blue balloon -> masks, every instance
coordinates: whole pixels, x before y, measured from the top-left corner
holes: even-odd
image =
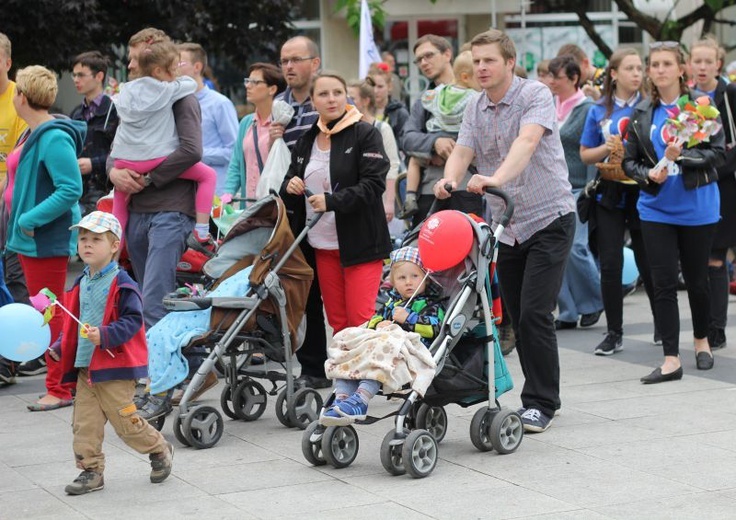
[[[633,251],[627,247],[623,247],[623,260],[622,283],[623,286],[627,286],[636,283],[639,276],[639,272],[635,260]]]
[[[44,318],[42,314],[29,305],[17,303],[11,303],[0,308],[0,355],[12,361],[19,362],[24,362],[40,357],[50,345],[51,335],[49,324],[44,324]]]

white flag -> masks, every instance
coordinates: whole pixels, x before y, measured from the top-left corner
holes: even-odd
[[[361,5],[360,37],[359,56],[359,78],[362,79],[367,75],[370,65],[373,63],[382,61],[380,53],[374,41],[373,30],[370,11],[366,0],[362,0]]]

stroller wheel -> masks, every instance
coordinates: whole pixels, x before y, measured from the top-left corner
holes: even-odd
[[[407,437],[402,448],[402,457],[405,469],[413,478],[423,478],[429,475],[435,468],[438,458],[438,447],[435,439],[427,430],[413,430]]]
[[[186,437],[182,428],[183,426],[182,419],[180,415],[176,417],[173,428],[174,435],[177,440],[183,445],[189,447],[190,445],[189,441]]]
[[[288,407],[287,396],[287,391],[285,387],[278,395],[275,405],[275,410],[277,418],[281,424],[290,429],[293,426],[289,417],[287,407]]]
[[[523,438],[523,424],[519,415],[516,411],[505,408],[499,411],[492,419],[490,427],[490,439],[495,450],[500,454],[506,454],[514,452],[519,446]]]
[[[439,443],[443,440],[447,432],[448,427],[447,414],[443,407],[439,406],[430,406],[424,403],[419,408],[416,415],[415,424],[415,429],[426,429],[435,439]]]
[[[294,393],[292,402],[287,404],[287,412],[289,420],[292,426],[298,427],[300,429],[305,429],[310,423],[318,418],[323,405],[323,400],[320,394],[316,390],[309,388],[301,388]]]
[[[395,430],[391,429],[385,436],[380,447],[380,458],[383,466],[389,474],[396,476],[405,474],[406,470],[403,463],[402,452],[403,442],[399,443],[391,444],[395,437]]]
[[[327,463],[338,469],[347,467],[356,459],[359,448],[359,441],[356,430],[351,426],[333,426],[327,428],[322,437],[321,443],[322,453]]]
[[[480,451],[485,452],[494,450],[494,445],[491,439],[490,428],[493,419],[499,410],[494,410],[484,407],[476,411],[470,425],[470,437],[472,444]]]
[[[247,379],[238,384],[233,397],[233,410],[236,416],[244,421],[253,421],[259,418],[264,412],[266,408],[267,396],[265,388],[259,383],[251,379]]]
[[[233,389],[233,385],[228,384],[224,387],[220,397],[220,403],[222,411],[231,419],[235,420],[239,419],[235,412],[233,408],[232,395]]]
[[[322,453],[322,446],[321,444],[322,434],[315,431],[320,427],[318,421],[314,421],[303,431],[302,442],[302,452],[306,460],[311,464],[315,466],[321,466],[327,463]]]
[[[182,429],[190,445],[196,449],[205,449],[210,448],[216,444],[220,439],[224,430],[224,426],[222,417],[216,409],[210,406],[197,406],[189,411],[183,420]]]

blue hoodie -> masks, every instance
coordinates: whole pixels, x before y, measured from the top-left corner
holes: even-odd
[[[68,229],[80,220],[78,201],[82,193],[82,180],[76,157],[82,152],[87,125],[81,121],[55,119],[40,125],[33,131],[23,147],[16,173],[6,247],[11,251],[35,258],[70,256],[76,249],[76,233]],[[33,231],[33,238],[26,233]]]

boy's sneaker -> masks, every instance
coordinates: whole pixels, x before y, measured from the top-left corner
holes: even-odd
[[[594,353],[597,355],[608,356],[620,351],[623,350],[622,339],[622,334],[612,331],[608,331],[604,339],[595,349]]]
[[[551,425],[553,419],[547,416],[539,410],[535,408],[528,408],[521,415],[522,424],[523,424],[525,432],[530,432],[537,433],[546,431]]]
[[[70,484],[65,487],[65,492],[70,495],[80,495],[95,491],[102,490],[104,487],[104,479],[102,474],[91,470],[86,470],[81,472],[77,478]]]
[[[12,385],[16,383],[14,367],[14,363],[3,359],[0,362],[0,386]]]
[[[138,415],[142,418],[148,421],[152,419],[157,418],[164,415],[168,415],[173,409],[171,402],[171,398],[173,394],[173,390],[168,392],[165,396],[153,395],[149,395],[147,400],[139,410]]]
[[[30,361],[28,361],[23,363],[19,365],[17,372],[19,376],[33,376],[43,374],[47,372],[47,368],[45,358],[42,356],[38,358]]]
[[[151,462],[151,469],[150,479],[151,483],[162,483],[170,474],[172,469],[174,450],[172,443],[167,443],[167,449],[162,453],[152,454],[148,455]]]
[[[346,399],[335,403],[334,406],[322,414],[318,422],[324,426],[345,426],[353,423],[356,421],[361,421],[366,419],[368,405],[355,393]]]
[[[199,252],[209,257],[213,257],[217,249],[217,245],[210,234],[204,238],[200,237],[195,228],[187,239],[187,246],[191,249]]]

